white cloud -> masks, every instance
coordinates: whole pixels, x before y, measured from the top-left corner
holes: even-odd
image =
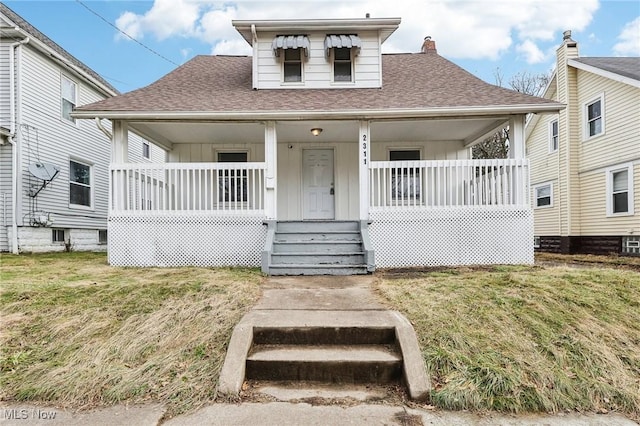
[[[617,38],[619,41],[613,47],[614,54],[618,56],[640,56],[640,16],[626,24]]]
[[[116,21],[116,26],[122,31],[132,37],[139,40],[143,38],[144,34],[140,24],[140,20],[138,19],[138,15],[127,11],[122,14]],[[116,36],[117,39],[125,39],[126,37],[121,33],[117,33]]]
[[[195,23],[199,19],[200,11],[200,3],[188,0],[155,0],[150,10],[141,15],[135,14],[128,11],[123,13],[116,21],[116,26],[120,29],[136,39],[142,38],[145,33],[152,33],[158,40],[162,40],[175,36],[189,37],[195,35]]]
[[[483,1],[448,0],[412,0],[389,2],[372,0],[334,1],[239,1],[223,3],[201,0],[156,0],[150,10],[141,16],[126,12],[119,19],[123,24],[122,29],[129,28],[141,35],[149,32],[159,39],[175,36],[189,36],[211,44],[213,54],[249,54],[251,49],[231,25],[231,19],[349,18],[363,17],[369,12],[373,18],[386,17],[402,17],[402,25],[383,47],[385,52],[419,52],[424,36],[430,35],[436,41],[439,52],[449,58],[497,60],[513,47],[532,63],[541,62],[550,41],[557,47],[562,30],[570,29],[577,31],[583,30],[591,21],[599,5],[599,0],[521,0],[517,2],[507,0]]]
[[[516,51],[524,55],[525,59],[528,64],[537,64],[546,61],[546,56],[538,47],[533,41],[527,39],[516,47]]]

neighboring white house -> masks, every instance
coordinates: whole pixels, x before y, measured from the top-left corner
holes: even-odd
[[[558,49],[556,69],[543,97],[564,103],[568,106],[557,115],[536,116],[526,126],[528,156],[531,161],[532,200],[535,222],[535,244],[539,250],[569,253],[619,253],[640,255],[640,57],[580,57],[577,43],[571,39],[571,32],[565,32],[563,43]]]
[[[489,85],[437,54],[434,41],[426,37],[420,54],[381,54],[382,43],[399,27],[400,18],[366,19],[233,21],[233,25],[253,48],[253,56],[198,56],[148,87],[78,108],[72,115],[78,119],[110,119],[113,124],[109,218],[109,261],[115,265],[260,265],[270,274],[365,273],[379,267],[533,262],[533,216],[529,201],[529,164],[524,151],[524,117],[530,113],[558,113],[562,104]],[[471,160],[470,147],[507,123],[511,126],[511,159]],[[137,130],[168,150],[168,164],[138,164],[128,156],[127,128]]]
[[[75,250],[106,250],[107,235],[108,191],[108,170],[111,148],[109,137],[98,128],[95,122],[78,120],[70,116],[72,108],[117,95],[118,91],[102,78],[55,43],[6,6],[0,2],[0,251],[25,252]],[[165,151],[132,134],[129,155],[134,161],[159,163],[165,160]],[[111,122],[104,120],[104,131],[109,132]]]

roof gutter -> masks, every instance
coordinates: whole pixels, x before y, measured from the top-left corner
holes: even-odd
[[[565,104],[557,103],[544,104],[491,106],[467,107],[448,107],[425,109],[387,109],[365,110],[339,110],[335,111],[327,110],[310,111],[306,110],[292,111],[231,111],[227,112],[205,111],[91,111],[77,110],[71,113],[72,117],[79,119],[92,119],[96,117],[135,121],[152,121],[169,120],[192,121],[202,120],[213,121],[250,121],[279,120],[286,121],[331,119],[338,120],[369,120],[458,117],[501,115],[512,115],[532,113],[556,113],[565,108]]]
[[[18,205],[19,182],[18,178],[20,174],[18,169],[19,165],[19,139],[15,141],[17,118],[16,88],[15,59],[15,52],[18,47],[31,41],[28,36],[21,40],[9,45],[9,70],[10,112],[10,128],[7,140],[12,146],[12,174],[11,197],[12,219],[12,254],[19,254],[18,243],[18,227],[17,222],[18,212],[17,203]],[[19,86],[20,75],[18,73],[17,80]]]

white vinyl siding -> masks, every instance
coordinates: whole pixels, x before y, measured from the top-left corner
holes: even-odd
[[[27,195],[29,186],[39,184],[27,171],[30,164],[36,162],[50,163],[60,168],[60,173],[37,197],[38,210],[50,213],[56,226],[65,229],[105,229],[107,225],[107,198],[108,186],[107,175],[111,149],[109,140],[96,126],[94,120],[79,120],[73,125],[61,118],[61,72],[68,72],[58,64],[36,51],[29,44],[22,47],[21,85],[21,115],[20,122],[25,125],[17,134],[20,139],[21,152],[19,206],[19,218],[24,217],[27,225],[33,199]],[[93,179],[92,183],[93,201],[91,210],[72,208],[69,203],[69,160],[76,158],[93,165]],[[77,106],[101,100],[106,97],[99,93],[78,76],[72,75],[78,86]],[[22,227],[22,219],[18,223]]]
[[[308,58],[302,57],[303,77],[304,84],[284,83],[282,59],[275,57],[272,47],[273,38],[278,35],[274,32],[258,33],[257,52],[254,61],[257,67],[257,89],[322,88],[334,88],[339,89],[345,85],[333,83],[333,62],[326,57],[324,46],[325,32],[321,32],[309,34],[310,46]],[[358,53],[353,52],[353,64],[352,84],[348,87],[367,88],[379,88],[381,83],[380,72],[380,47],[377,31],[363,31],[357,33],[363,45]]]
[[[0,119],[0,127],[10,128],[10,92],[9,88],[10,80],[9,68],[10,56],[10,43],[14,40],[4,39],[0,39]]]

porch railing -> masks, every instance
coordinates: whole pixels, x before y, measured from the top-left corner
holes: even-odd
[[[225,213],[260,213],[264,212],[265,172],[265,163],[164,163],[162,164],[114,164],[110,166],[110,191],[109,206],[111,214],[159,214],[179,211],[198,213],[214,212]]]
[[[371,161],[369,170],[370,202],[371,210],[382,209],[439,208],[483,206],[528,206],[529,180],[529,161],[525,159],[494,159],[490,160],[413,161]]]

